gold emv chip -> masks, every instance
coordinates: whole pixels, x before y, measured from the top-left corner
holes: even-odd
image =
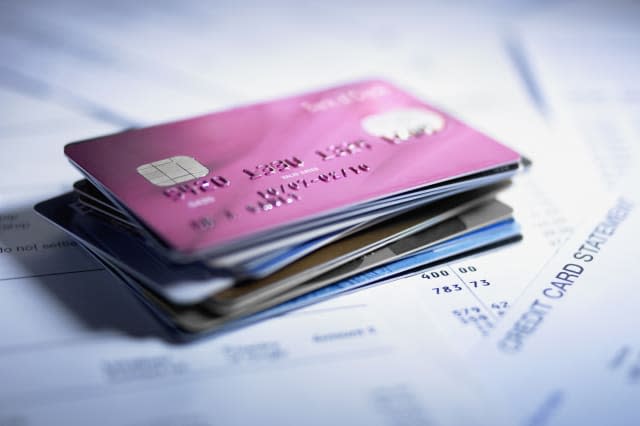
[[[137,172],[154,185],[163,187],[169,186],[205,176],[209,173],[209,170],[203,165],[192,157],[186,156],[175,156],[169,158],[141,165],[137,168]]]

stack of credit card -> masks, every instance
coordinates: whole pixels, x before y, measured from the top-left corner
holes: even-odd
[[[74,184],[73,191],[36,205],[36,211],[79,241],[116,276],[131,287],[145,304],[182,336],[193,336],[233,328],[455,257],[519,239],[519,229],[512,219],[512,209],[494,198],[522,166],[520,154],[383,80],[368,80],[311,93],[73,143],[65,146],[65,155],[87,178]]]

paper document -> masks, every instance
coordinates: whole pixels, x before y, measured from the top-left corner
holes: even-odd
[[[636,339],[640,321],[637,313],[640,297],[637,288],[640,272],[633,266],[637,257],[636,243],[640,235],[640,193],[636,189],[622,192],[619,197],[600,203],[591,216],[536,277],[488,339],[474,349],[468,360],[474,370],[498,391],[514,416],[514,424],[637,424],[640,420],[637,402],[640,397],[640,348]]]

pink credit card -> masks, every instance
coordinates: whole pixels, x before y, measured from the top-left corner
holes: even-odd
[[[359,204],[466,175],[516,163],[521,159],[518,153],[384,81],[368,80],[294,97],[237,108],[193,118],[120,133],[70,144],[65,147],[65,153],[74,164],[147,227],[174,252],[191,257],[221,252],[230,244],[353,207]]]

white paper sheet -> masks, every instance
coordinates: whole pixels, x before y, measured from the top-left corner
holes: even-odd
[[[581,227],[537,276],[487,341],[476,347],[468,360],[474,370],[503,395],[502,399],[513,415],[513,424],[637,424],[640,420],[637,402],[640,397],[640,348],[637,343],[639,294],[637,290],[638,270],[634,265],[637,251],[635,247],[640,236],[640,195],[636,185],[629,185],[620,195],[601,201]]]

